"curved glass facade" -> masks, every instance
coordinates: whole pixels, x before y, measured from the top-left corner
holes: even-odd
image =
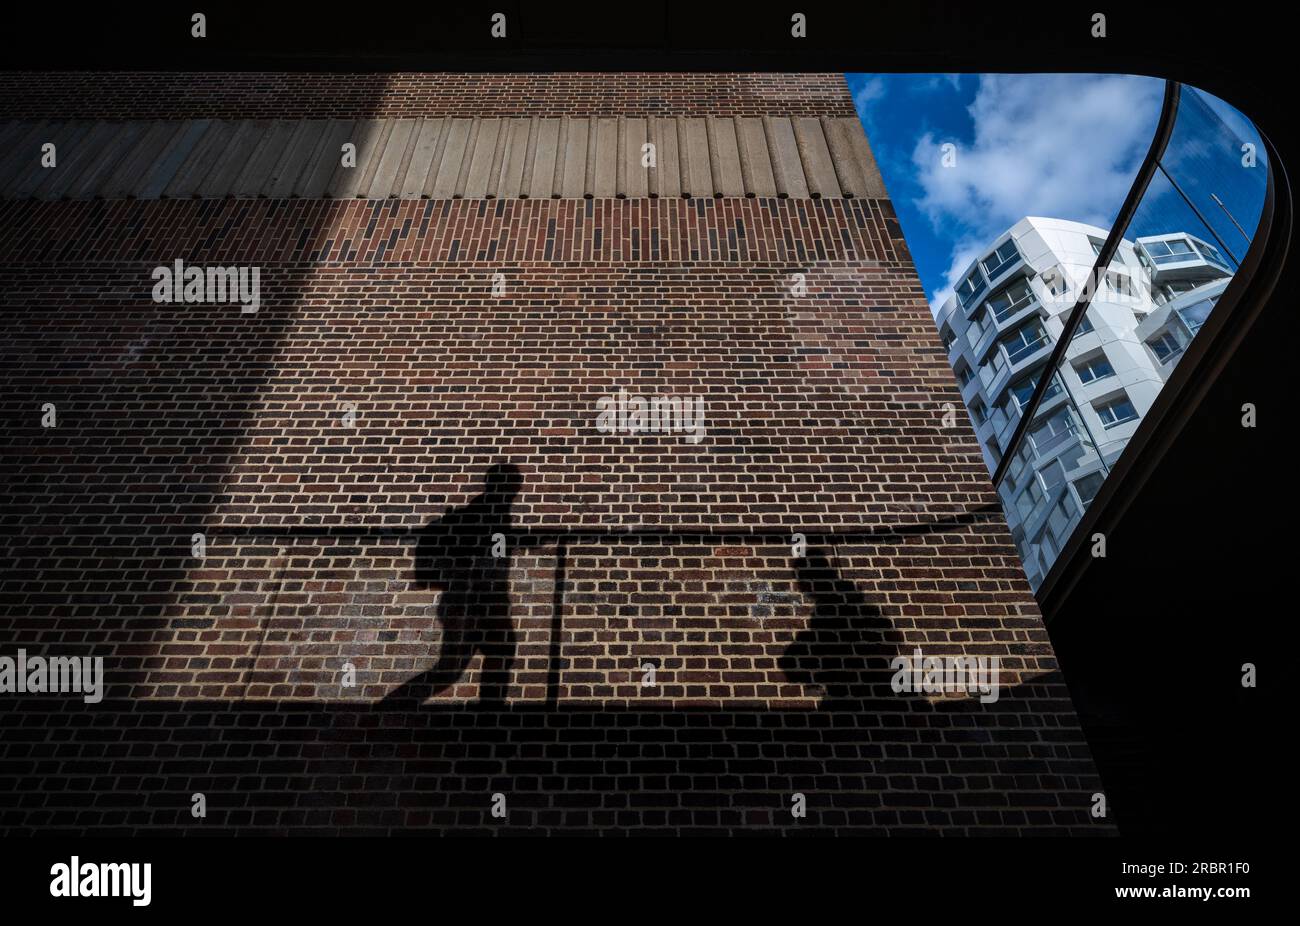
[[[1253,241],[1266,203],[1269,165],[1255,128],[1227,105],[1192,88],[1179,88],[1173,126],[1143,196],[1125,225],[1115,230],[1059,218],[1025,217],[980,252],[936,316],[983,451],[1031,583],[1038,588],[1194,339],[1199,336]],[[1102,270],[1096,263],[1112,230],[1120,237],[1111,262]],[[1056,350],[1079,303],[1087,307],[1063,351]],[[1028,426],[1021,421],[1044,377],[1048,379]]]

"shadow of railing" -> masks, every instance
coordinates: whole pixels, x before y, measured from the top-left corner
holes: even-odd
[[[569,551],[584,546],[702,548],[744,543],[794,546],[794,533],[788,528],[702,525],[670,529],[638,528],[622,529],[550,525],[546,526],[508,526],[501,532],[502,543],[515,552],[544,547],[554,549],[549,655],[547,662],[546,704],[553,709],[560,704],[560,673],[564,660],[562,646]],[[909,524],[826,530],[800,530],[800,545],[811,551],[843,545],[895,544],[909,538],[953,531],[981,521],[1000,520],[1000,506],[991,503],[963,512]],[[417,547],[429,540],[429,528],[353,525],[272,525],[218,524],[206,528],[214,544],[227,544],[232,538],[294,540],[308,539],[391,540]],[[473,594],[473,601],[461,602],[462,610],[476,612],[475,618],[481,621],[485,610],[493,610],[490,601],[510,595],[507,587],[498,594]],[[472,526],[472,533],[487,543],[501,525],[487,521]],[[250,665],[255,664],[270,629],[269,619],[264,624]],[[844,581],[828,564],[818,570],[830,582]],[[271,612],[284,580],[281,570],[271,596]],[[422,572],[431,571],[427,563],[415,566],[416,583],[422,583]],[[792,551],[789,558],[793,564],[807,561]]]

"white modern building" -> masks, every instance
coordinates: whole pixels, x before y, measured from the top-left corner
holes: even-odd
[[[1185,349],[1226,285],[1232,270],[1216,248],[1192,234],[1177,232],[1122,241],[1055,376],[998,491],[1031,584],[1038,585]],[[936,313],[937,323],[991,473],[998,466],[1070,313],[1089,277],[1108,230],[1062,219],[1026,217],[997,238],[963,276],[954,293]]]

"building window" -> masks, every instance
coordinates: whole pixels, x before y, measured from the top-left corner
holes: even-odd
[[[1010,362],[1017,363],[1028,357],[1041,348],[1048,342],[1046,331],[1038,323],[1032,323],[1018,328],[1004,343]]]
[[[1125,395],[1104,404],[1095,406],[1094,407],[1104,427],[1108,429],[1133,420],[1139,417],[1131,401]]]
[[[1013,240],[1009,239],[993,251],[994,252],[982,261],[983,268],[989,280],[992,280],[1018,259],[1019,253]]]
[[[1092,236],[1088,236],[1089,243],[1095,256],[1099,256],[1102,248],[1104,245],[1104,240]]]
[[[1158,360],[1163,363],[1179,352],[1183,347],[1171,331],[1165,331],[1154,338],[1148,339],[1146,343]]]
[[[981,400],[976,400],[970,407],[971,415],[977,426],[983,424],[987,419],[987,408]]]
[[[1019,380],[1011,385],[1010,389],[1020,409],[1023,410],[1027,405],[1036,387],[1036,380],[1027,377]]]
[[[1009,420],[1010,414],[1009,410],[1010,402],[999,405],[995,405],[992,412],[990,419],[992,421],[995,433],[1000,432],[1006,425]]]
[[[1213,296],[1175,310],[1180,318],[1186,326],[1190,334],[1194,336],[1200,329],[1217,302],[1218,296]]]
[[[1004,321],[1022,310],[1032,303],[1033,294],[1026,279],[1021,278],[988,300],[988,305],[993,314],[998,321]]]
[[[1194,246],[1202,255],[1208,261],[1216,265],[1225,270],[1229,270],[1229,267],[1219,251],[1212,246],[1204,242],[1198,241],[1194,241]]]
[[[1053,460],[1040,471],[1041,480],[1046,489],[1050,491],[1065,481],[1064,468],[1059,460]]]
[[[968,385],[974,377],[972,370],[967,366],[963,365],[957,372],[958,379],[962,387],[964,387]]]
[[[1084,505],[1089,504],[1096,495],[1102,484],[1104,477],[1098,472],[1094,472],[1074,481],[1075,488]]]
[[[1093,331],[1094,327],[1088,314],[1085,313],[1074,333],[1073,337],[1078,337]]]
[[[1022,521],[1028,518],[1045,496],[1044,491],[1037,479],[1030,479],[1025,488],[1018,497],[1016,501],[1016,507],[1021,516]]]
[[[1030,433],[1030,439],[1038,454],[1044,456],[1067,442],[1076,432],[1076,425],[1068,407],[1059,410]]]
[[[1074,368],[1081,382],[1086,384],[1115,375],[1115,372],[1110,362],[1103,352],[1074,362]]]
[[[1186,239],[1177,238],[1160,241],[1149,241],[1143,243],[1143,247],[1156,264],[1174,263],[1194,259],[1197,255],[1190,243]]]
[[[1064,274],[1059,270],[1055,268],[1051,268],[1042,272],[1039,277],[1053,297],[1060,296],[1067,292],[1068,288]]]
[[[1006,480],[1007,492],[1013,492],[1028,469],[1033,449],[1031,441],[1024,441],[1008,469]]]
[[[1052,546],[1059,547],[1066,537],[1067,528],[1071,523],[1075,514],[1073,498],[1069,493],[1065,493],[1054,506],[1048,520],[1047,532],[1044,536],[1045,541],[1050,540]]]
[[[1009,387],[1019,409],[1023,411],[1027,406],[1037,385],[1037,379],[1031,376],[1020,378]],[[1044,393],[1043,400],[1045,402],[1061,392],[1061,386],[1057,378],[1053,377]]]
[[[975,270],[956,287],[956,294],[964,307],[969,306],[977,294],[985,287],[978,270]]]
[[[1106,280],[1110,289],[1117,294],[1132,298],[1136,298],[1136,293],[1131,280],[1127,275],[1110,272],[1106,274]]]
[[[1040,540],[1039,546],[1042,551],[1041,558],[1044,565],[1044,571],[1049,568],[1046,564],[1053,562],[1056,557],[1058,552],[1050,530],[1044,532]]]
[[[1001,352],[994,350],[991,353],[986,363],[982,365],[980,370],[981,380],[987,388],[992,385],[994,381],[1006,366],[1007,362]]]

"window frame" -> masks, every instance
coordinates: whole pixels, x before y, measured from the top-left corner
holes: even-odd
[[[1077,377],[1084,386],[1115,376],[1116,372],[1109,358],[1103,350],[1086,355],[1071,362]],[[1093,374],[1094,365],[1099,362],[1104,364],[1107,371],[1099,374]],[[1085,372],[1089,375],[1085,379]]]
[[[1140,419],[1140,415],[1130,397],[1125,392],[1117,396],[1100,403],[1093,403],[1093,409],[1102,424],[1103,428],[1107,430]],[[1107,421],[1105,412],[1113,412],[1114,407],[1121,404],[1126,404],[1134,413],[1130,416],[1122,418],[1115,416],[1113,420]]]
[[[985,277],[990,282],[999,277],[1011,265],[1022,257],[1014,238],[1009,238],[994,248],[989,255],[981,259],[979,263]],[[1009,245],[1011,249],[1011,257],[1002,258],[1001,251]],[[999,262],[990,269],[989,262],[997,257]]]
[[[1182,351],[1184,347],[1171,329],[1163,329],[1159,334],[1147,339],[1145,343],[1157,361],[1163,364]],[[1173,347],[1169,349],[1162,355],[1155,345],[1160,344],[1166,346],[1166,341],[1173,342]]]

